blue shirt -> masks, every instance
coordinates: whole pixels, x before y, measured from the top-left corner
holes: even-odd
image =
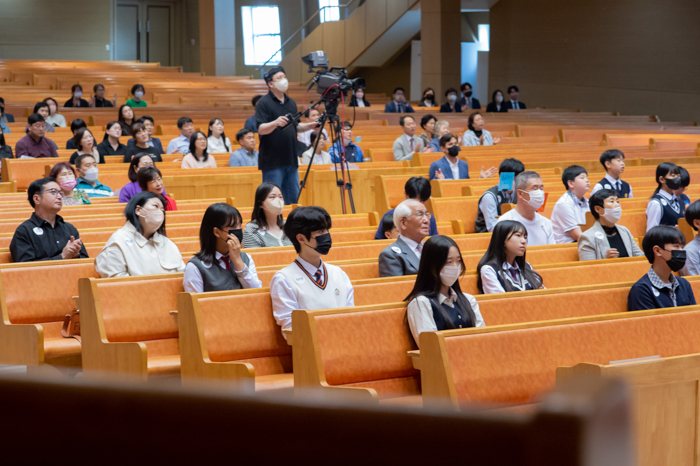
[[[376,233],[374,239],[377,240],[386,239],[384,232],[382,228],[383,219],[388,216],[393,218],[393,214],[395,209],[391,209],[383,215]],[[430,231],[429,236],[434,236],[439,234],[437,230],[435,216],[431,216],[430,221]]]
[[[440,147],[439,142],[439,138],[433,138],[428,145],[428,148],[432,148],[434,153],[442,152],[442,150]]]
[[[10,134],[11,132],[8,126],[4,123],[0,122],[0,127],[2,128],[2,132],[5,134]]]
[[[97,197],[110,197],[114,195],[114,194],[110,187],[104,185],[98,181],[96,181],[96,185],[94,187],[82,178],[78,178],[78,183],[75,189],[79,189],[85,192],[90,198]]]
[[[256,116],[254,115],[247,119],[244,125],[244,129],[249,129],[255,132],[256,133],[258,132]]]
[[[672,284],[662,284],[652,269],[650,271],[637,281],[630,290],[628,297],[628,311],[634,311],[667,308],[680,306],[695,305],[696,303],[691,285],[684,278],[672,276]],[[651,274],[657,278],[652,281]]]
[[[179,153],[183,154],[187,154],[191,151],[189,150],[190,142],[189,138],[183,136],[185,135],[181,135],[171,140],[168,145],[166,153],[171,155],[175,150],[179,150]]]
[[[258,162],[259,152],[254,150],[252,156],[243,148],[239,148],[231,154],[229,161],[229,167],[242,167],[253,166],[258,167]]]
[[[345,147],[345,155],[347,163],[359,163],[364,161],[364,156],[362,151],[360,147],[351,142]],[[333,163],[340,163],[340,157],[342,154],[342,148],[338,142],[327,151],[331,155]]]

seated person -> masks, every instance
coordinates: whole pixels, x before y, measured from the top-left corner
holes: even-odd
[[[319,133],[313,130],[310,139],[311,146],[302,154],[301,165],[308,165],[311,160],[311,156],[314,152],[314,148],[316,148],[313,164],[331,164],[332,162],[331,156],[325,150],[327,141],[325,136],[322,132],[320,135],[320,139],[316,146],[316,140],[318,139]]]
[[[136,84],[131,87],[130,93],[132,94],[133,98],[127,100],[126,103],[129,107],[136,108],[143,107],[147,107],[147,102],[143,101],[142,98],[145,93],[145,87],[141,84]]]
[[[592,227],[581,234],[578,240],[579,261],[609,259],[621,257],[635,257],[644,255],[643,251],[638,247],[631,232],[625,227],[617,224],[621,217],[622,211],[616,191],[609,189],[603,189],[590,196],[589,204],[591,213],[596,221]]]
[[[307,148],[311,146],[310,137],[313,132],[317,130],[313,129],[308,129],[310,130],[302,131],[298,132],[297,139],[304,144]],[[320,119],[320,114],[318,110],[314,108],[309,110],[309,115],[305,118],[307,123],[315,122]],[[328,138],[328,134],[325,128],[323,132],[327,139]]]
[[[104,108],[107,107],[115,107],[117,102],[117,94],[115,91],[112,101],[105,99],[105,89],[104,85],[98,83],[94,85],[93,89],[94,95],[89,102],[90,107]]]
[[[90,106],[88,100],[82,99],[83,91],[81,84],[74,84],[71,88],[72,97],[64,103],[64,107],[82,107],[86,108]]]
[[[658,165],[656,172],[656,177],[657,187],[649,202],[646,210],[647,220],[647,231],[656,226],[660,225],[677,226],[679,219],[684,217],[685,205],[673,192],[681,187],[680,172],[680,167],[672,163],[665,162]]]
[[[424,177],[417,176],[408,179],[404,187],[405,199],[414,199],[421,203],[426,203],[432,194],[430,182]],[[438,234],[435,217],[431,215],[430,220],[430,229],[429,236],[433,236]],[[386,239],[385,232],[388,231],[380,226],[375,234],[375,239]],[[383,215],[383,220],[389,218],[393,226],[393,214],[395,209],[391,209]]]
[[[434,131],[435,131],[436,118],[430,114],[425,114],[421,119],[420,126],[425,131],[418,136],[423,140],[424,146],[424,152],[427,152],[428,147],[433,139],[435,139]]]
[[[457,137],[450,132],[440,137],[440,148],[444,155],[444,157],[432,163],[429,169],[429,176],[431,180],[436,179],[470,179],[468,163],[459,159],[460,148]],[[484,172],[483,166],[479,178],[490,178],[495,176],[496,168],[492,167]]]
[[[438,107],[435,97],[435,92],[433,88],[427,87],[423,92],[422,97],[418,105],[420,107]]]
[[[328,151],[334,163],[339,163],[344,149],[346,163],[359,163],[364,162],[364,155],[361,148],[353,142],[353,132],[351,123],[346,121],[347,122],[343,122],[342,134],[343,138],[343,146],[341,147],[339,143],[334,144]]]
[[[274,274],[270,284],[270,291],[274,318],[282,329],[292,329],[292,311],[299,309],[307,309],[311,310],[354,306],[354,289],[347,275],[340,267],[324,263],[322,256],[327,255],[333,245],[329,231],[332,226],[331,218],[324,208],[314,206],[296,208],[290,214],[284,227],[285,234],[291,240],[298,255],[296,261]]]
[[[176,122],[181,135],[171,140],[168,145],[166,154],[177,154],[175,153],[186,154],[189,152],[190,138],[194,131],[194,125],[192,120],[188,117],[182,117]]]
[[[124,163],[129,163],[134,156],[138,153],[148,153],[154,162],[162,162],[161,152],[156,145],[149,145],[149,136],[146,127],[143,123],[136,122],[132,125],[131,132],[136,142],[132,145],[128,145],[124,154]]]
[[[683,203],[686,209],[691,203],[691,200],[685,193],[690,183],[690,176],[688,171],[683,167],[679,166],[680,172],[680,187],[676,190],[674,190],[674,195]]]
[[[518,100],[519,98],[519,89],[517,86],[513,85],[508,87],[507,91],[511,100],[502,105],[500,112],[507,112],[511,109],[517,110],[520,109],[526,109],[526,105]]]
[[[441,105],[440,109],[440,113],[462,113],[462,108],[461,104],[457,102],[458,98],[457,94],[457,90],[453,88],[449,88],[445,91],[445,95],[447,102]]]
[[[589,210],[588,200],[584,196],[590,188],[587,171],[582,167],[577,165],[573,165],[566,168],[562,175],[562,180],[567,192],[559,198],[554,207],[551,215],[551,219],[555,240],[559,244],[563,244],[577,241],[582,232],[581,225],[585,225],[586,221],[586,214]]]
[[[379,255],[378,261],[379,277],[413,275],[418,272],[424,239],[430,234],[430,220],[432,216],[421,202],[409,198],[397,206],[393,214],[394,223],[399,231],[399,236],[393,244],[385,248]]]
[[[11,114],[5,112],[5,103],[4,99],[0,96],[0,122],[3,123],[14,123],[15,121],[14,116]]]
[[[6,132],[4,128],[1,127],[5,124],[0,124],[0,159],[5,158],[11,159],[14,158],[12,148],[12,146],[6,143],[5,136]]]
[[[449,121],[445,120],[440,120],[435,123],[434,128],[434,138],[430,142],[423,152],[440,152],[441,150],[439,142],[441,137],[444,135],[451,133],[450,129],[450,125]],[[458,135],[457,137],[458,141],[458,146],[461,141]]]
[[[58,157],[56,146],[51,140],[45,138],[46,124],[44,119],[41,115],[34,113],[28,117],[28,134],[19,139],[15,145],[15,158],[25,158],[29,157],[34,158]]]
[[[207,152],[211,154],[222,153],[230,153],[232,150],[231,140],[225,135],[223,119],[217,118],[212,118],[209,123],[208,127],[207,146]]]
[[[77,188],[81,190],[91,198],[108,197],[114,196],[114,193],[109,186],[104,185],[98,181],[99,169],[94,157],[89,154],[84,154],[77,157],[75,164],[79,176],[78,181]]]
[[[400,87],[396,87],[393,92],[393,98],[392,102],[386,104],[385,107],[384,113],[415,113],[415,111],[407,101],[406,101],[404,88]]]
[[[255,115],[255,111],[252,116],[247,119],[243,127],[252,131],[257,134],[257,121]],[[252,104],[255,110],[257,103],[264,95],[257,95],[252,98]]]
[[[487,106],[486,111],[487,113],[500,112],[503,106],[503,102],[504,98],[502,90],[495,90],[492,95],[492,101]]]
[[[676,228],[666,225],[659,225],[647,231],[642,242],[642,248],[651,266],[648,272],[631,287],[628,297],[628,311],[634,311],[665,308],[692,305],[696,304],[692,287],[683,277],[677,277],[672,273],[682,270],[686,261],[686,253],[683,249],[686,243],[684,235]]]
[[[369,107],[370,103],[365,99],[365,89],[358,89],[353,91],[353,94],[348,105],[348,106],[353,107]]]
[[[151,192],[158,195],[162,200],[165,211],[177,211],[176,201],[165,194],[165,190],[160,170],[154,167],[147,167],[137,171],[137,180],[141,190]]]
[[[476,97],[472,97],[473,95],[473,89],[470,83],[466,82],[461,84],[460,89],[463,95],[463,96],[458,102],[462,107],[463,112],[468,109],[477,109],[477,110],[481,108],[480,101]]]
[[[96,146],[95,138],[89,129],[85,128],[80,128],[73,137],[74,144],[77,149],[71,156],[69,160],[70,164],[75,164],[78,157],[85,154],[91,155],[98,163],[105,163],[105,160],[100,155]]]
[[[525,227],[528,233],[528,246],[534,246],[552,244],[556,244],[551,221],[536,211],[543,206],[545,201],[545,195],[543,182],[540,176],[534,171],[524,171],[517,176],[514,181],[514,190],[517,194],[517,202],[514,208],[499,217],[497,224],[506,220],[513,220],[522,223]]]
[[[398,229],[394,223],[393,219],[393,215],[388,215],[388,214],[383,217],[379,230],[383,233],[385,239],[389,239],[396,240],[399,235]]]
[[[414,118],[411,116],[405,115],[400,118],[399,123],[405,133],[395,140],[393,144],[393,153],[395,161],[412,160],[414,152],[421,152],[423,148],[423,143],[421,138],[415,135],[416,125]]]
[[[485,122],[482,115],[478,112],[473,112],[468,119],[468,129],[464,134],[462,140],[464,146],[487,146],[499,144],[502,139],[499,137],[493,137],[490,132],[484,129]]]
[[[218,291],[239,289],[262,288],[262,283],[258,277],[256,268],[252,257],[241,251],[242,235],[242,216],[236,208],[225,203],[216,203],[209,206],[205,212],[200,229],[200,250],[186,265],[183,281],[185,292],[195,292]]]
[[[106,131],[103,141],[97,145],[97,150],[103,161],[105,156],[120,155],[125,155],[127,148],[127,146],[121,143],[119,139],[122,134],[121,125],[116,121],[112,121],[107,124]]]
[[[687,256],[685,268],[682,273],[684,275],[700,275],[700,235],[696,234],[694,239],[687,243],[684,248]],[[697,232],[700,227],[700,199],[691,204],[685,211],[685,218],[688,224]]]
[[[88,254],[79,236],[78,230],[72,225],[65,222],[58,214],[62,207],[62,190],[54,178],[47,177],[32,182],[27,191],[29,202],[34,211],[30,219],[22,223],[15,232],[10,244],[10,251],[13,262],[23,262],[80,258],[87,258]]]
[[[55,133],[54,125],[48,122],[48,120],[50,113],[48,104],[42,101],[35,104],[34,109],[32,113],[36,113],[40,115],[45,119],[46,125],[46,133]],[[29,132],[28,125],[25,129],[25,133]]]
[[[283,229],[285,224],[283,216],[284,206],[284,200],[280,189],[276,184],[269,182],[263,182],[256,190],[254,204],[250,222],[246,226],[243,233],[243,247],[246,249],[253,248],[287,246],[292,245],[292,241],[286,237]]]
[[[229,159],[229,167],[258,166],[259,152],[255,148],[256,141],[255,136],[255,132],[247,128],[237,131],[236,138],[241,147],[237,150],[233,151]]]
[[[484,192],[479,201],[479,208],[475,222],[475,233],[485,233],[493,231],[498,218],[502,213],[501,207],[505,204],[515,204],[517,197],[514,190],[499,190],[499,185],[496,185]],[[513,158],[503,160],[499,167],[499,176],[504,173],[514,173],[514,178],[525,170],[524,164],[520,161]]]
[[[146,129],[148,135],[148,139],[146,143],[148,146],[156,148],[160,154],[165,154],[162,144],[159,138],[153,136],[155,125],[154,118],[145,115],[141,117],[135,122],[143,124]],[[127,147],[134,145],[135,143],[134,139],[130,138],[127,142]]]
[[[87,128],[87,123],[83,120],[78,118],[72,121],[70,126],[72,134],[75,135],[77,131],[81,128]],[[67,140],[66,147],[66,151],[71,149],[75,150],[76,149],[73,138]]]
[[[526,249],[528,242],[528,231],[521,222],[507,220],[497,224],[493,231],[489,247],[477,266],[477,287],[482,294],[501,293],[515,291],[523,291],[544,288],[542,277],[532,269],[531,265],[526,261]]]
[[[143,192],[135,195],[129,202],[124,213],[127,221],[124,226],[113,234],[95,260],[95,269],[102,278],[183,272],[186,268],[178,248],[166,235],[166,229],[164,208],[160,196],[150,192]]]
[[[119,107],[118,113],[118,121],[122,127],[122,131],[123,135],[128,136],[133,136],[131,129],[132,125],[137,122],[134,111],[130,106],[124,104]]]
[[[155,167],[153,160],[150,156],[150,154],[144,152],[136,154],[131,160],[128,172],[128,177],[130,182],[123,186],[120,192],[119,203],[127,203],[136,194],[142,191],[138,183],[137,174],[139,170],[148,167]],[[162,193],[165,194],[165,188]]]
[[[208,143],[206,135],[202,131],[197,131],[191,135],[189,153],[182,158],[181,169],[206,168],[216,168],[217,166],[215,158],[207,153]]]
[[[461,291],[459,279],[465,272],[460,249],[453,239],[447,236],[438,235],[430,238],[425,244],[425,250],[420,262],[420,266],[414,287],[408,296],[407,317],[412,336],[418,346],[420,345],[419,335],[423,332],[462,328],[481,327],[486,326],[480,312],[478,303],[474,297]]]
[[[633,198],[632,187],[626,182],[621,180],[620,177],[625,168],[625,157],[623,152],[617,149],[612,149],[604,152],[599,159],[606,172],[605,177],[599,182],[595,184],[591,192],[591,196],[599,190],[604,189],[612,189],[616,191],[618,198]]]
[[[54,179],[58,182],[62,192],[62,206],[77,205],[91,204],[89,197],[84,191],[76,188],[77,184],[77,174],[74,167],[69,162],[59,162],[50,170],[49,177]]]

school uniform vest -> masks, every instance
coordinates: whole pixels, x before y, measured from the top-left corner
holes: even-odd
[[[478,204],[480,204],[485,195],[492,196],[496,199],[497,209],[498,216],[502,215],[501,206],[510,202],[507,196],[505,196],[503,192],[498,190],[498,185],[488,189],[481,197]],[[477,208],[477,218],[475,221],[475,233],[487,233],[488,231],[483,213],[480,208]]]
[[[534,289],[532,285],[525,279],[522,273],[518,274],[517,281],[513,278],[510,272],[504,270],[500,267],[497,267],[492,264],[488,264],[493,267],[495,271],[500,284],[504,290],[508,291],[510,286],[512,289],[509,291],[521,291],[530,290]],[[505,286],[507,282],[509,286]]]
[[[349,291],[345,284],[345,273],[339,267],[329,264],[323,263],[325,280],[322,286],[317,284],[311,275],[299,264],[295,261],[288,266],[279,271],[286,279],[293,291],[300,309],[306,309],[310,310],[345,307],[347,302],[347,296]]]
[[[674,226],[678,224],[678,219],[685,217],[685,205],[683,201],[679,200],[676,203],[677,212],[673,207],[673,202],[668,200],[657,193],[652,198],[651,202],[659,202],[662,209],[662,216],[658,225],[663,225]]]
[[[475,324],[469,322],[466,314],[457,301],[453,303],[454,307],[451,307],[443,303],[439,308],[437,302],[431,298],[431,306],[435,323],[438,330],[444,330],[454,328],[467,328],[474,327]],[[448,316],[453,325],[452,327],[448,325],[445,319],[445,314]],[[445,312],[440,312],[440,308]]]
[[[205,267],[200,259],[193,257],[189,260],[197,267],[202,277],[204,292],[213,291],[218,291],[242,289],[242,286],[234,270],[233,263],[230,271],[223,268],[216,259],[210,268]],[[247,253],[241,252],[241,257],[246,267],[250,265],[250,258]]]
[[[611,189],[617,193],[618,198],[627,198],[630,196],[631,188],[627,182],[620,180],[621,184],[621,190],[617,190],[616,183],[611,183],[607,178],[603,178],[599,183],[604,189]],[[606,186],[610,186],[609,188]]]

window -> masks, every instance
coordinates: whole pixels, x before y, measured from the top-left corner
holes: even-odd
[[[277,65],[282,59],[281,51],[278,52],[281,46],[279,12],[278,7],[257,7],[245,6],[241,8],[244,45],[244,53],[245,65],[262,65],[266,63],[269,65]],[[274,54],[274,58],[268,61]]]
[[[321,23],[328,21],[339,21],[340,17],[340,14],[338,6],[339,4],[338,0],[319,0],[319,8],[322,8],[320,14],[320,19]],[[323,9],[323,7],[332,7],[328,8]]]
[[[490,41],[489,37],[490,33],[490,26],[487,24],[478,24],[478,38],[479,42],[478,51],[489,51],[490,47]]]

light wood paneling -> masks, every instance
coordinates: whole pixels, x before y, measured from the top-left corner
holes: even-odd
[[[346,40],[345,33],[345,21],[339,21],[337,22],[327,22],[322,25],[323,35],[322,48],[326,53],[329,59],[330,66],[346,66],[345,55],[345,44]]]
[[[367,16],[368,3],[365,3],[357,9],[354,13],[346,22],[346,27],[345,31],[346,35],[345,46],[345,57],[348,63],[349,63],[358,57],[365,48],[366,40],[366,29],[365,25]]]
[[[386,0],[387,8],[386,18],[386,22],[387,26],[391,25],[403,15],[408,7],[408,0]]]
[[[386,0],[374,0],[366,3],[365,41],[365,45],[368,46],[378,38],[385,31],[387,26],[386,19]]]

